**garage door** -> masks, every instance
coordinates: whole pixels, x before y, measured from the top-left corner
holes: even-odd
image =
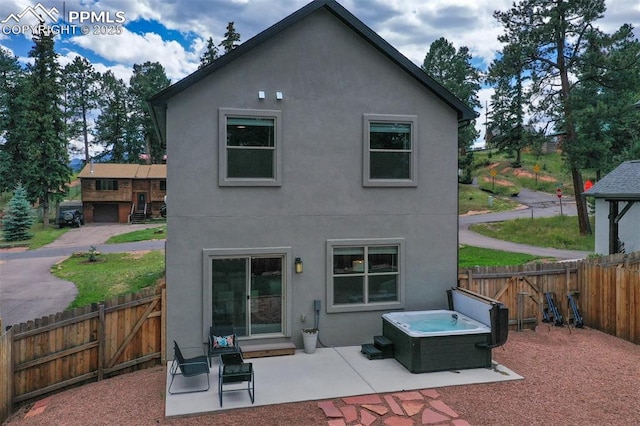
[[[93,213],[94,217],[94,222],[112,222],[117,223],[119,218],[118,211],[118,204],[95,204]]]

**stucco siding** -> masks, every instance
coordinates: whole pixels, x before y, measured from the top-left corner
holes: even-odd
[[[168,343],[179,335],[183,345],[197,345],[202,341],[203,249],[230,248],[291,247],[292,254],[304,260],[304,273],[292,275],[288,320],[295,343],[302,344],[296,330],[312,324],[312,301],[319,298],[323,304],[320,321],[321,338],[325,344],[339,345],[365,343],[382,330],[381,311],[326,314],[326,240],[331,239],[360,238],[404,238],[406,251],[404,272],[406,284],[405,309],[412,310],[446,307],[446,289],[457,284],[457,118],[455,112],[327,11],[318,11],[170,99],[167,110],[168,198],[167,278],[168,300]],[[282,185],[275,187],[222,187],[218,185],[218,108],[237,108],[279,110],[282,114]],[[403,188],[363,188],[363,114],[417,115],[418,186]],[[283,100],[275,100],[275,91],[283,92]],[[267,92],[264,100],[257,99],[259,90]],[[308,318],[305,324],[300,321],[303,314]]]

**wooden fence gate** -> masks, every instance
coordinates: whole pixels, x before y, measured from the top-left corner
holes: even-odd
[[[63,388],[156,364],[163,358],[163,319],[162,300],[165,293],[162,287],[124,296],[101,305],[96,304],[21,324],[13,327],[13,404],[24,402]]]

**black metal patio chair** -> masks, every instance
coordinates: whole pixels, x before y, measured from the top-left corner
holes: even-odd
[[[208,347],[209,365],[211,367],[211,358],[215,356],[219,356],[223,354],[236,353],[236,352],[242,354],[238,339],[233,326],[229,325],[222,325],[218,326],[210,326]]]
[[[210,382],[209,378],[210,370],[208,362],[208,358],[206,354],[201,355],[189,358],[184,357],[177,343],[174,340],[174,359],[170,370],[171,380],[168,392],[171,394],[176,394],[196,392],[203,392],[210,389]],[[199,389],[176,392],[172,392],[171,389],[176,375],[181,375],[184,377],[194,377],[202,374],[207,374],[207,385],[206,389]]]
[[[242,391],[247,390],[253,405],[255,397],[255,389],[254,372],[252,364],[244,362],[241,353],[235,352],[220,355],[218,386],[220,406],[222,407],[223,403],[223,393],[227,392]],[[247,389],[235,387],[230,389],[223,389],[224,384],[234,384],[247,382]]]

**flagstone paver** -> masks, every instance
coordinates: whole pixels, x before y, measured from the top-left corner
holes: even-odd
[[[384,424],[384,426],[412,426],[429,425],[470,426],[468,422],[459,418],[458,414],[442,400],[440,394],[434,389],[425,389],[420,391],[405,391],[382,395],[376,394],[342,398],[335,403],[331,400],[318,402],[318,407],[322,409],[327,419],[327,426],[370,426],[374,424]]]
[[[358,417],[357,410],[355,406],[349,405],[348,406],[342,407],[340,409],[344,416],[345,421],[348,423],[356,421]]]
[[[318,401],[318,406],[322,409],[327,417],[338,418],[339,418],[343,417],[342,412],[336,407],[332,401],[320,401],[319,403]]]
[[[401,417],[396,416],[385,419],[383,423],[387,426],[414,426],[414,424],[413,420],[406,417]]]
[[[422,414],[422,424],[434,424],[439,423],[450,420],[447,416],[436,412],[426,407]]]
[[[383,402],[379,395],[375,394],[370,395],[364,395],[360,396],[350,397],[343,398],[344,403],[348,405],[365,404],[379,404]]]
[[[392,394],[399,399],[404,401],[411,400],[423,400],[423,396],[420,392],[414,391],[410,391],[412,392],[404,392]]]
[[[361,423],[365,426],[369,426],[377,420],[377,417],[369,412],[365,410],[361,410]]]
[[[433,399],[436,399],[440,397],[440,394],[434,389],[425,389],[420,391],[423,395]]]
[[[451,417],[457,418],[458,414],[442,401],[440,400],[432,400],[434,401],[429,401],[430,405],[437,410]]]
[[[425,404],[421,402],[412,401],[402,402],[402,406],[409,417],[414,416],[414,415],[419,413],[425,405]]]
[[[365,404],[367,405],[362,405],[362,407],[374,412],[381,416],[385,415],[388,411],[389,413],[389,408],[383,405],[375,405]]]
[[[47,397],[37,401],[34,405],[27,413],[25,416],[25,418],[33,417],[43,413],[52,399],[52,397]]]
[[[391,395],[385,395],[384,398],[387,403],[394,414],[399,415],[403,415],[405,414],[401,407],[398,404]]]

